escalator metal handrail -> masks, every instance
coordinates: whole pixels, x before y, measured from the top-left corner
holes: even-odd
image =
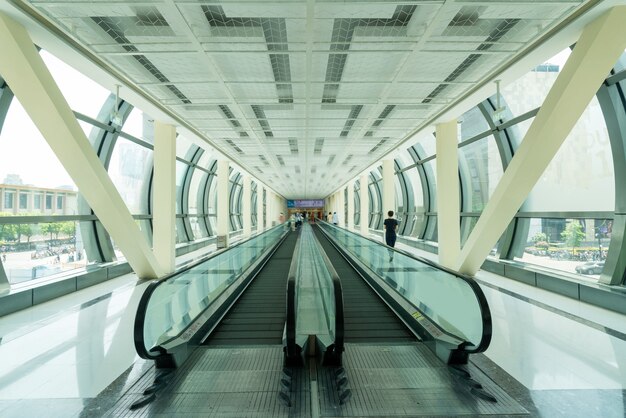
[[[407,257],[428,265],[432,267],[446,272],[466,282],[473,292],[477,300],[481,316],[483,326],[483,330],[480,342],[471,348],[467,345],[462,347],[464,351],[470,354],[484,352],[489,346],[492,335],[492,321],[490,312],[486,298],[482,290],[476,281],[472,277],[462,274],[423,257],[412,254],[406,251],[390,247],[386,247],[387,251],[390,249]],[[367,237],[344,228],[339,227],[323,220],[318,221],[333,228],[337,228],[343,231],[354,235],[362,239],[365,239],[383,247],[384,244],[369,237]],[[431,321],[436,322],[430,318]]]
[[[185,266],[179,270],[151,282],[144,292],[139,302],[136,315],[133,329],[135,349],[140,357],[145,359],[154,360],[166,352],[161,346],[153,347],[160,352],[155,353],[146,348],[144,338],[144,328],[147,311],[151,297],[157,288],[166,282],[206,262],[211,259],[231,250],[252,240],[257,238],[262,235],[284,226],[280,224],[276,226],[239,242],[221,251],[217,251],[210,254]],[[178,334],[179,336],[187,331],[187,327]],[[281,243],[281,239],[276,243]],[[177,338],[177,336],[171,338]]]

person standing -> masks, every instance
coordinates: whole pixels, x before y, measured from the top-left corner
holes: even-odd
[[[336,227],[338,224],[338,217],[337,212],[334,212],[332,216],[332,222]]]
[[[387,245],[392,248],[395,246],[396,239],[397,237],[396,232],[398,225],[398,221],[393,218],[394,214],[394,211],[388,211],[388,218],[384,222],[385,236],[385,240]],[[393,256],[394,252],[390,248],[389,253],[390,257],[389,261],[393,261]]]

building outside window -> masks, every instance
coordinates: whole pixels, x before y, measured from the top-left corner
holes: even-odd
[[[42,208],[42,195],[40,194],[34,194],[33,199],[33,208],[36,210],[41,210]]]
[[[28,209],[28,194],[26,193],[20,193],[19,196],[19,209]]]
[[[15,192],[5,190],[4,197],[4,208],[7,209],[13,209],[14,207],[14,200]]]

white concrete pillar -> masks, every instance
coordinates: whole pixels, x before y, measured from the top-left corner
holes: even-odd
[[[355,226],[354,221],[355,208],[354,199],[354,179],[348,183],[347,189],[348,187],[348,200],[347,204],[348,208],[348,218],[346,221],[346,228],[350,229],[354,229]]]
[[[457,131],[458,127],[456,119],[436,126],[436,151],[437,161],[436,170],[437,192],[437,216],[438,238],[438,251],[439,263],[448,268],[454,268],[460,251],[460,210],[458,164],[458,140]]]
[[[394,165],[394,159],[386,159],[382,161],[382,183],[383,183],[381,215],[383,219],[387,218],[387,212],[391,210],[396,212],[395,201]]]
[[[273,193],[270,189],[266,189],[266,196],[265,207],[266,211],[265,222],[265,229],[267,229],[271,228],[272,224],[273,216],[272,212],[273,208],[272,209],[273,197]]]
[[[626,6],[616,6],[585,27],[579,40],[556,80],[528,130],[523,140],[484,209],[480,218],[461,251],[457,265],[460,272],[472,275],[479,269],[492,248],[532,189],[607,76],[626,47]]]
[[[251,234],[251,179],[249,175],[244,175],[242,180],[243,180],[242,210],[242,218],[243,236],[248,238]]]
[[[175,271],[176,216],[176,130],[175,126],[155,121],[154,132],[154,163],[153,222],[153,248],[154,254],[166,274]]]
[[[230,221],[229,200],[228,186],[229,186],[229,160],[220,159],[217,163],[217,246],[219,248],[224,248],[228,247],[228,237]]]
[[[257,233],[262,232],[265,228],[263,212],[264,210],[263,194],[264,186],[257,180]]]
[[[368,185],[369,177],[366,173],[360,176],[360,233],[365,236],[369,236],[369,189]]]
[[[26,30],[19,24],[0,12],[0,50],[2,54],[0,61],[0,73],[45,139],[107,231],[124,254],[131,267],[141,279],[152,279],[162,276],[164,272],[136,223],[85,135],[76,118],[36,49]]]
[[[345,188],[341,188],[338,193],[338,211],[337,209],[338,217],[338,225],[342,227],[345,227]]]

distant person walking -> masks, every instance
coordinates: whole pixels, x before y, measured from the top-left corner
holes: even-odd
[[[327,222],[330,222],[328,223],[332,222],[332,212],[329,212],[327,216]]]
[[[385,236],[385,240],[387,245],[392,248],[395,246],[396,239],[397,237],[396,232],[398,225],[398,221],[393,218],[394,214],[394,211],[388,211],[388,218],[384,222]],[[389,249],[389,253],[390,257],[389,261],[393,261],[393,257],[394,253],[393,250]]]

